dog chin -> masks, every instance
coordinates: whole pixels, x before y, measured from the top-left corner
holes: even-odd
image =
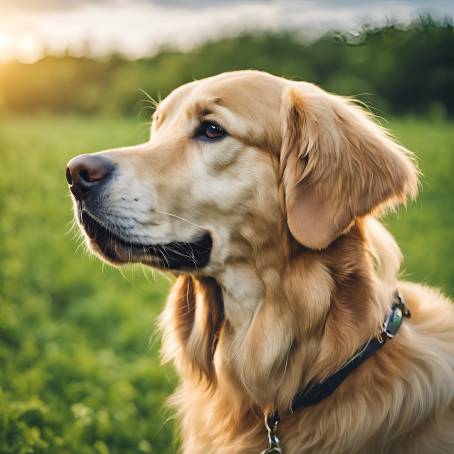
[[[212,237],[207,231],[189,242],[183,242],[175,241],[164,244],[141,244],[130,242],[114,233],[102,224],[85,210],[78,210],[78,220],[87,237],[90,249],[103,260],[115,266],[119,266],[129,263],[140,263],[166,270],[199,271],[206,267],[209,263],[212,247]]]

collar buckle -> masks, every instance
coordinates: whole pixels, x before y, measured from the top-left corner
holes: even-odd
[[[384,340],[393,338],[398,331],[402,323],[404,317],[411,318],[411,312],[405,304],[398,290],[395,294],[395,298],[396,302],[393,303],[391,310],[384,323],[383,330]]]

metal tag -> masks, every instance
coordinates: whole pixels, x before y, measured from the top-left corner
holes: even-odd
[[[265,425],[268,435],[269,447],[260,454],[283,454],[283,451],[281,447],[280,441],[277,435],[277,430],[279,422],[279,415],[276,413],[272,414],[265,415]]]

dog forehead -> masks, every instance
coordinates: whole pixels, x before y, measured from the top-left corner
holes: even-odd
[[[159,110],[163,113],[169,113],[184,108],[188,114],[199,116],[210,112],[205,112],[216,105],[220,105],[236,113],[249,116],[259,109],[275,110],[280,100],[285,83],[284,79],[259,71],[236,71],[223,73],[219,75],[191,82],[176,88],[161,104]]]
[[[256,71],[242,71],[240,72],[224,73],[219,76],[199,81],[200,83],[195,85],[190,97],[193,102],[199,105],[208,104],[218,104],[223,106],[236,113],[243,114],[249,114],[254,110],[266,108],[276,108],[276,102],[279,102],[282,91],[282,84],[279,78],[268,74]]]

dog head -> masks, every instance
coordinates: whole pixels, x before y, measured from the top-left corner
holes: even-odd
[[[254,254],[271,238],[281,235],[283,230],[300,244],[312,249],[323,249],[350,228],[355,219],[404,199],[415,193],[417,185],[416,171],[406,151],[390,139],[384,130],[373,122],[365,111],[347,99],[330,94],[311,84],[290,81],[257,71],[243,71],[223,74],[179,87],[160,103],[153,116],[150,140],[145,144],[78,156],[68,163],[67,179],[74,196],[77,216],[92,250],[111,263],[141,262],[156,267],[208,274],[221,270],[229,260],[254,258]]]

